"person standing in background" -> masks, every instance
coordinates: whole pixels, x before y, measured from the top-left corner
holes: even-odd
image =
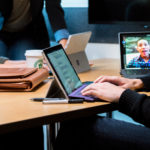
[[[25,50],[30,49],[42,49],[50,46],[50,42],[47,30],[42,12],[44,0],[0,0],[0,55],[8,57],[12,60],[18,60],[26,58],[24,56]],[[53,30],[56,41],[63,45],[63,47],[64,47],[67,41],[67,39],[69,35],[64,18],[64,14],[63,10],[60,5],[61,1],[62,0],[46,0],[46,9],[48,16],[50,22]]]
[[[0,62],[1,65],[11,63],[13,67],[26,67],[25,61],[19,62],[21,61],[11,61],[14,60],[20,60],[25,58],[24,54],[26,49],[42,49],[50,46],[50,42],[46,26],[42,12],[44,0],[0,0],[0,56],[4,56],[6,57],[1,57]],[[17,150],[24,149],[33,149],[40,150],[44,149],[43,134],[43,130],[42,126],[38,126],[33,128],[16,131],[9,133],[5,134],[1,134],[0,138],[1,142],[0,141],[0,146],[2,150],[7,149],[13,149]],[[56,42],[59,42],[64,48],[67,41],[69,35],[64,18],[64,13],[62,8],[60,4],[61,0],[46,0],[46,8],[49,19],[55,36]]]

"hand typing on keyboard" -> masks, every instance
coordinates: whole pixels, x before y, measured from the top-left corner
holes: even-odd
[[[130,89],[134,90],[142,88],[144,86],[142,80],[140,79],[130,79],[118,76],[101,76],[94,81],[96,83],[98,83],[109,82],[116,85],[126,89]]]
[[[90,96],[98,97],[100,99],[105,100],[111,102],[118,102],[119,99],[121,95],[125,89],[110,83],[106,82],[102,83],[95,83],[91,84],[81,91],[82,95],[87,96],[91,95]]]
[[[91,84],[85,88],[81,91],[82,95],[87,96],[89,95],[94,96],[107,101],[112,102],[118,102],[121,95],[124,91],[126,89],[138,89],[143,87],[143,83],[142,80],[138,79],[130,79],[117,76],[101,76],[95,80],[93,84]]]

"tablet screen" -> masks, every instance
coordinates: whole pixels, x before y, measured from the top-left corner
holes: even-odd
[[[69,60],[64,51],[60,46],[56,46],[56,49],[50,51],[46,54],[49,61],[59,80],[67,93],[68,94],[69,94],[74,90],[81,86],[82,84],[82,82],[80,80],[73,67]]]

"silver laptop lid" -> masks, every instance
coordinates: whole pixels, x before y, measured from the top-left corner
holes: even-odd
[[[84,51],[91,36],[92,32],[90,31],[86,32],[80,33],[70,35],[67,42],[65,49],[66,53],[69,54],[75,53],[77,52]]]

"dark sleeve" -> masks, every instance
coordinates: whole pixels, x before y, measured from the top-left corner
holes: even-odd
[[[145,89],[149,89],[150,91],[150,73],[148,74],[147,74],[143,77],[140,78],[142,81],[144,85],[144,86]]]
[[[50,21],[51,27],[52,25],[53,32],[55,32],[61,29],[65,29],[67,28],[66,25],[64,17],[64,12],[61,6],[61,0],[46,0],[46,7],[47,13]]]
[[[0,64],[2,64],[7,60],[9,59],[6,57],[4,57],[0,56]]]
[[[150,97],[146,96],[148,95],[140,94],[139,94],[136,92],[128,89],[124,91],[121,96],[119,102],[119,111],[126,114],[131,117],[136,121],[145,125],[146,126],[150,127]]]

